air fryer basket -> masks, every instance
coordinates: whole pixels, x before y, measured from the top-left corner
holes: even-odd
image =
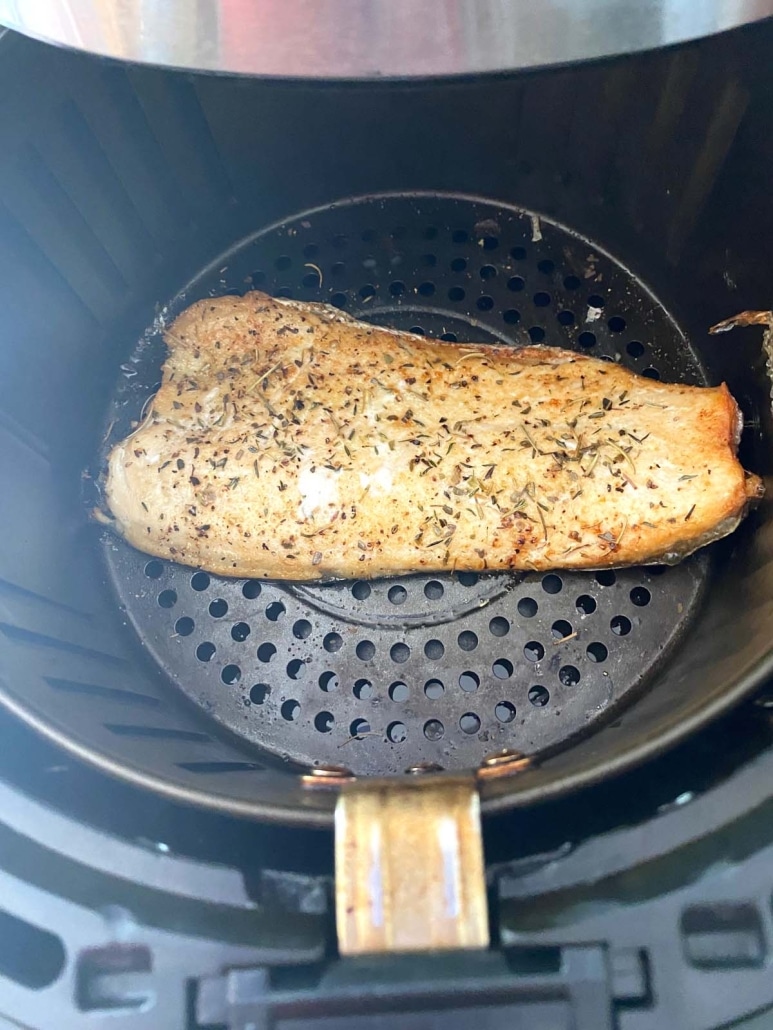
[[[78,754],[151,788],[230,811],[301,822],[329,822],[335,794],[305,789],[296,772],[309,764],[344,765],[360,773],[398,773],[423,761],[463,769],[504,747],[538,755],[531,769],[482,787],[484,809],[525,803],[608,774],[679,738],[754,687],[770,664],[769,506],[763,506],[732,539],[672,570],[628,570],[614,575],[443,577],[299,587],[222,580],[141,556],[87,520],[83,501],[101,448],[136,419],[157,378],[163,351],[153,317],[210,293],[258,288],[337,304],[377,321],[463,340],[542,340],[586,350],[667,380],[727,382],[748,416],[742,456],[748,468],[768,472],[769,399],[758,339],[708,338],[707,325],[740,308],[768,303],[759,255],[771,214],[764,176],[756,176],[754,123],[769,84],[737,71],[754,39],[744,33],[670,53],[530,77],[432,85],[328,88],[204,77],[120,67],[8,37],[2,42],[4,160],[0,165],[0,261],[6,332],[0,393],[0,457],[5,475],[0,552],[0,673],[4,704]],[[754,217],[733,208],[739,181],[759,190]]]
[[[398,774],[424,763],[446,769],[475,768],[492,752],[513,747],[530,755],[561,746],[611,713],[644,684],[681,636],[699,600],[709,563],[700,555],[672,569],[636,569],[584,574],[448,574],[312,585],[233,581],[147,557],[107,533],[106,556],[115,588],[138,634],[179,689],[231,731],[303,766],[344,764],[356,774]],[[650,376],[698,382],[704,377],[690,346],[654,298],[627,272],[592,244],[530,213],[460,196],[391,194],[306,211],[249,239],[215,260],[163,313],[164,322],[199,297],[259,287],[272,293],[310,300],[325,300],[376,322],[452,339],[519,344],[546,339],[630,365]],[[116,402],[109,411],[107,448],[130,432],[156,386],[164,348],[160,330],[150,329],[120,373]]]

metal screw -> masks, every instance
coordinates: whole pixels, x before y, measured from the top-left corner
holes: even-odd
[[[338,786],[355,779],[354,773],[344,766],[316,766],[300,776],[304,786],[315,787],[331,787]]]
[[[511,775],[522,771],[529,767],[532,762],[531,758],[518,751],[506,749],[488,756],[482,760],[478,774],[479,778],[492,778],[498,776]]]
[[[500,752],[495,753],[484,758],[481,764],[484,767],[497,767],[515,761],[520,761],[526,757],[519,751],[505,749]]]

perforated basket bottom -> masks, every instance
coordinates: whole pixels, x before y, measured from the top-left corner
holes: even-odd
[[[111,535],[105,537],[105,557],[121,603],[147,649],[172,682],[212,717],[246,742],[303,765],[344,764],[357,773],[390,774],[426,761],[450,768],[475,767],[487,754],[507,746],[531,754],[563,744],[635,696],[678,640],[698,599],[709,566],[705,555],[671,567],[588,574],[412,576],[394,580],[303,585],[225,579],[142,555]],[[392,195],[359,199],[299,215],[249,238],[206,270],[167,308],[167,320],[199,297],[258,288],[277,295],[329,302],[375,322],[453,340],[557,344],[615,361],[657,379],[703,383],[701,365],[667,312],[632,274],[594,244],[547,220],[516,209],[464,197]],[[127,433],[158,382],[164,348],[157,328],[150,328],[125,366],[108,417],[112,441]]]

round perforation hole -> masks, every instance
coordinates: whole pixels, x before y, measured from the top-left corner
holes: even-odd
[[[436,719],[432,719],[425,722],[423,729],[423,733],[426,739],[430,741],[435,741],[439,740],[443,737],[445,732],[443,723]]]
[[[603,643],[597,642],[593,642],[588,645],[586,651],[587,655],[590,660],[595,663],[603,663],[608,658],[608,649]]]
[[[536,600],[530,597],[523,597],[518,601],[517,608],[519,614],[525,618],[531,618],[537,615],[538,609],[538,604]]]
[[[462,257],[455,257],[450,264],[452,271],[459,273],[465,271],[467,267],[467,260]]]
[[[467,693],[471,693],[478,690],[480,683],[480,678],[475,672],[469,671],[464,671],[459,677],[459,685],[462,690]]]
[[[541,685],[533,685],[528,692],[528,699],[533,706],[538,707],[543,707],[548,704],[550,695],[548,689]]]
[[[536,307],[549,307],[552,299],[549,293],[542,291],[536,292],[533,297],[533,302]]]
[[[238,622],[233,625],[231,629],[231,637],[236,642],[244,642],[249,636],[251,632],[251,628],[249,624],[245,622]]]
[[[195,626],[194,620],[187,616],[183,616],[176,621],[174,629],[176,634],[183,637],[189,636],[193,633]]]
[[[300,714],[301,707],[299,702],[294,699],[289,699],[282,703],[280,711],[282,718],[288,722],[292,722],[297,720]]]
[[[312,625],[307,619],[298,619],[293,626],[293,636],[299,640],[305,640],[312,634]]]
[[[221,670],[221,679],[225,685],[232,685],[240,681],[242,674],[242,670],[237,664],[228,664]]]
[[[405,724],[396,720],[387,726],[387,736],[390,742],[399,744],[404,742],[407,738],[408,734],[407,728]]]
[[[481,721],[477,714],[471,712],[467,712],[460,717],[459,724],[460,728],[463,733],[470,735],[477,733],[480,729]]]
[[[437,639],[433,639],[426,642],[424,649],[425,657],[431,660],[438,660],[443,657],[445,650],[443,643]]]
[[[596,581],[600,586],[607,587],[614,585],[616,582],[616,575],[614,571],[610,570],[601,570],[595,573],[595,577]]]
[[[582,331],[578,337],[578,344],[583,348],[588,349],[593,347],[596,345],[597,341],[595,334],[589,331]]]
[[[524,645],[523,652],[525,658],[532,663],[536,663],[542,660],[545,654],[545,648],[539,641],[529,641]]]
[[[506,724],[512,722],[516,716],[516,709],[514,705],[507,701],[500,701],[495,707],[495,716],[499,722]]]
[[[465,297],[465,290],[459,286],[454,286],[449,289],[447,298],[453,302],[461,302]]]
[[[390,650],[390,657],[392,661],[398,664],[401,664],[406,662],[410,656],[410,648],[404,641],[393,644]]]
[[[435,580],[431,580],[425,584],[424,591],[425,596],[430,600],[437,600],[443,597],[445,591],[443,584]]]
[[[435,294],[436,288],[434,282],[426,281],[420,284],[418,288],[418,293],[424,297],[430,297]]]
[[[163,608],[170,609],[177,603],[177,592],[173,589],[166,589],[159,593],[157,600],[159,606]]]
[[[374,643],[369,640],[361,640],[356,647],[356,653],[358,658],[362,661],[371,661],[375,655],[376,649]]]
[[[197,646],[196,651],[196,657],[201,662],[207,663],[212,659],[216,652],[216,648],[214,643],[208,641],[204,641]]]
[[[528,334],[532,342],[537,343],[542,342],[545,338],[545,330],[539,326],[533,326],[528,329]]]
[[[439,700],[443,696],[445,689],[443,682],[438,679],[429,679],[424,686],[424,693],[427,698],[431,700]]]
[[[484,281],[489,281],[497,277],[498,271],[495,265],[487,264],[480,267],[480,278]]]
[[[560,641],[573,635],[573,627],[568,621],[561,619],[554,621],[551,627],[551,634],[555,641]]]
[[[252,704],[259,705],[263,705],[271,693],[271,689],[270,685],[263,683],[259,683],[252,686],[249,693],[249,698]]]
[[[560,683],[565,686],[572,687],[577,685],[580,681],[581,676],[579,671],[575,666],[569,665],[559,668],[558,676]]]
[[[228,610],[228,604],[223,598],[217,598],[210,603],[209,610],[210,615],[214,618],[221,618],[227,614]]]
[[[161,577],[164,571],[164,567],[161,561],[155,559],[146,563],[144,567],[144,574],[147,578],[155,580]]]
[[[492,666],[493,675],[498,679],[506,679],[511,677],[513,673],[513,664],[507,658],[497,658],[494,662]]]
[[[633,604],[638,607],[644,607],[650,604],[651,598],[650,592],[646,587],[640,586],[636,586],[630,592],[630,599]]]
[[[373,686],[370,680],[364,679],[358,679],[354,685],[353,690],[354,696],[359,700],[370,700],[373,696]]]
[[[460,633],[457,638],[458,646],[464,651],[471,652],[478,646],[478,638],[476,634],[468,629]]]
[[[358,581],[352,585],[351,591],[353,596],[356,600],[363,601],[368,599],[372,592],[370,584],[365,581]]]
[[[330,733],[333,729],[335,722],[334,715],[328,711],[321,711],[314,717],[314,725],[316,730],[321,733]]]
[[[494,305],[494,300],[491,296],[483,295],[476,300],[476,307],[481,311],[489,311],[493,309]]]
[[[510,627],[510,623],[507,618],[500,616],[496,616],[489,621],[489,629],[491,634],[496,637],[504,637],[509,633]]]
[[[514,325],[519,323],[521,315],[516,309],[508,309],[504,311],[502,316],[505,323],[509,325]]]
[[[273,659],[277,652],[276,646],[270,642],[264,642],[257,648],[257,656],[260,661],[264,663],[269,663]]]
[[[629,342],[626,346],[626,350],[629,355],[634,358],[639,358],[645,353],[645,346],[640,342],[635,340]]]
[[[564,326],[572,326],[575,322],[575,316],[573,312],[569,310],[562,310],[556,316],[559,323]]]
[[[323,648],[329,653],[334,653],[340,650],[343,644],[343,640],[340,634],[334,632],[326,635],[323,640]]]
[[[578,597],[576,601],[576,608],[581,614],[586,616],[591,614],[596,611],[597,604],[596,600],[591,595],[583,594]]]
[[[242,588],[242,593],[245,598],[250,599],[255,599],[260,596],[262,589],[260,582],[256,580],[250,580],[245,582]],[[201,590],[205,589],[209,585],[207,576],[207,581],[205,585],[199,586],[192,582],[193,589]],[[196,574],[205,576],[207,574]]]
[[[512,276],[507,283],[507,288],[512,292],[522,292],[525,286],[525,280],[519,276]]]
[[[324,692],[329,693],[337,689],[339,685],[338,677],[334,671],[325,671],[320,675],[318,680],[319,686]],[[357,682],[364,683],[368,681],[359,681]]]
[[[405,702],[408,699],[410,692],[407,684],[401,681],[398,681],[391,684],[389,688],[389,696],[392,701],[399,703]]]
[[[620,615],[615,615],[610,621],[610,627],[613,633],[619,636],[627,636],[631,631],[632,627],[632,623],[626,616]]]
[[[293,680],[299,680],[304,672],[306,667],[304,661],[300,659],[292,659],[287,665],[286,671],[289,678]]]
[[[359,739],[371,734],[371,729],[369,721],[364,718],[357,718],[352,721],[349,728],[350,732],[350,737],[353,739]]]
[[[560,593],[563,587],[563,582],[560,576],[553,574],[544,575],[542,582],[542,588],[547,594],[554,595]]]
[[[626,327],[626,320],[620,316],[613,316],[608,321],[608,326],[611,332],[616,333],[624,331]]]
[[[388,599],[390,603],[397,606],[401,605],[406,601],[408,594],[406,589],[401,585],[393,585],[388,592]]]

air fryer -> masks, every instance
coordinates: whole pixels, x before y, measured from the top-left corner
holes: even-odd
[[[770,386],[757,330],[710,337],[708,327],[738,310],[770,302],[766,256],[773,218],[767,185],[770,23],[680,48],[556,70],[433,82],[303,83],[203,75],[115,63],[6,35],[1,41],[0,277],[5,343],[0,352],[0,458],[3,474],[0,556],[0,699],[9,710],[62,748],[149,792],[251,819],[328,828],[342,782],[476,773],[484,816],[578,791],[668,749],[747,696],[769,676],[771,665],[770,503],[766,500],[733,536],[675,567],[547,575],[449,575],[308,585],[222,578],[139,554],[94,519],[104,447],[135,424],[159,380],[163,324],[195,299],[257,288],[276,295],[329,303],[370,321],[452,340],[564,345],[666,381],[727,384],[744,411],[743,465],[765,477],[770,471]]]

